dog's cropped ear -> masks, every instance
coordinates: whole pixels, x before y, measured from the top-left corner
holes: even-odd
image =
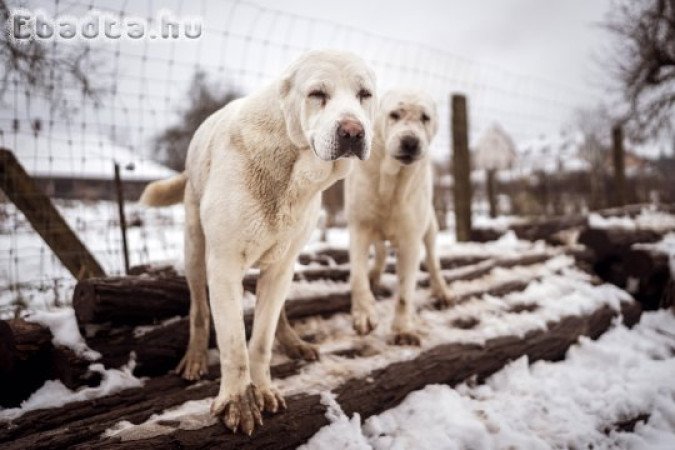
[[[308,143],[302,128],[301,115],[302,104],[301,103],[302,98],[298,93],[294,84],[296,72],[296,68],[290,67],[279,82],[278,93],[281,107],[286,125],[287,133],[293,144],[299,147],[306,147]]]

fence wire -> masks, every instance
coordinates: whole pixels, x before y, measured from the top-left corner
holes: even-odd
[[[54,199],[57,207],[110,275],[124,271],[117,211],[112,195],[113,161],[123,165],[122,177],[129,188],[173,173],[155,161],[160,156],[154,152],[156,138],[170,127],[178,124],[188,104],[188,89],[196,74],[201,72],[217,91],[244,95],[274,79],[295,58],[308,49],[334,48],[352,51],[360,55],[376,70],[380,92],[394,86],[414,86],[430,92],[437,102],[441,124],[431,152],[439,162],[450,158],[449,96],[453,91],[465,94],[469,100],[470,137],[472,142],[491,124],[498,121],[518,143],[560,130],[580,103],[589,103],[586,90],[500,69],[489,64],[469,60],[436,48],[405,40],[381,36],[370,31],[243,1],[202,0],[196,1],[102,1],[11,1],[8,7],[43,11],[48,15],[81,17],[92,11],[101,11],[119,18],[145,17],[150,28],[158,25],[158,10],[167,9],[177,17],[195,16],[203,19],[202,35],[197,39],[50,40],[43,44],[51,64],[41,74],[47,87],[43,89],[24,83],[18,75],[6,79],[0,112],[0,146],[12,149],[26,169]],[[1,203],[0,308],[67,302],[74,280],[10,201]],[[127,204],[131,265],[182,259],[182,211],[180,207],[148,211],[131,202]],[[60,55],[79,52],[78,66],[92,84],[85,86],[64,75],[57,61]]]

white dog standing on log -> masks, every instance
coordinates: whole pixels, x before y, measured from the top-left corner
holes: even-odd
[[[437,114],[434,100],[428,95],[417,90],[392,90],[382,97],[374,128],[372,155],[368,161],[357,164],[346,180],[345,197],[350,239],[350,252],[353,326],[359,334],[367,334],[375,328],[377,322],[374,309],[374,297],[370,288],[376,286],[385,265],[387,240],[397,249],[397,272],[399,280],[399,295],[393,324],[394,342],[400,345],[419,345],[420,339],[414,325],[414,306],[413,299],[420,258],[420,246],[423,241],[426,251],[426,260],[431,280],[432,294],[448,306],[451,302],[451,296],[440,271],[440,266],[435,250],[435,240],[438,229],[432,202],[432,168],[428,153],[429,145],[437,131]],[[372,270],[368,271],[368,257],[371,244],[375,249],[375,262]]]
[[[286,405],[280,393],[273,387],[270,374],[270,362],[275,331],[292,279],[296,258],[317,223],[321,192],[348,173],[353,157],[365,160],[369,156],[372,137],[372,123],[376,107],[374,74],[360,58],[346,52],[317,51],[305,54],[289,67],[280,80],[247,97],[234,101],[212,115],[199,127],[190,144],[184,173],[174,178],[149,185],[140,200],[149,205],[160,206],[184,201],[186,210],[185,245],[185,271],[191,294],[190,339],[186,354],[178,368],[186,379],[197,379],[206,372],[209,335],[209,308],[207,304],[207,285],[220,356],[221,374],[220,390],[212,405],[212,413],[220,417],[228,428],[251,434],[257,424],[262,425],[262,411],[275,412]],[[256,264],[261,271],[256,290],[255,316],[251,339],[247,350],[242,305],[242,280],[245,270]],[[285,328],[279,337],[302,343],[283,320]]]

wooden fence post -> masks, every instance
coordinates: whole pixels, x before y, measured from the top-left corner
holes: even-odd
[[[118,207],[118,211],[122,243],[122,247],[124,259],[125,274],[129,274],[130,265],[127,238],[127,231],[124,204],[124,195],[122,182],[120,174],[120,168],[119,163],[115,162],[114,165],[114,174]]]
[[[617,124],[612,129],[613,159],[615,190],[615,206],[624,206],[626,202],[625,162],[625,153],[623,143],[623,132],[621,126]]]
[[[10,150],[0,148],[0,188],[6,195],[23,213],[34,229],[43,239],[63,264],[75,278],[79,280],[91,277],[98,277],[105,276],[105,272],[96,260],[71,229],[47,196],[41,191]]]
[[[454,187],[453,185],[456,229],[456,237],[458,242],[469,241],[471,232],[471,202],[470,157],[468,145],[468,128],[467,105],[466,96],[458,94],[451,95],[452,156]]]

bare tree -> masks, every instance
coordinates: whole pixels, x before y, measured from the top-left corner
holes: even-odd
[[[178,171],[184,170],[185,159],[189,143],[196,130],[208,116],[239,96],[239,95],[231,91],[221,91],[208,82],[206,74],[202,71],[196,71],[187,94],[187,108],[179,112],[180,117],[178,124],[168,128],[155,138],[154,145],[154,150],[159,160],[171,168]]]
[[[70,44],[66,45],[48,45],[35,39],[17,40],[11,36],[11,30],[7,29],[0,32],[0,64],[5,69],[0,80],[0,101],[4,96],[11,83],[45,93],[54,106],[60,105],[63,93],[60,87],[67,86],[77,86],[85,96],[97,101],[99,94],[103,91],[103,87],[93,82],[96,65],[93,60],[91,49],[87,46]],[[0,0],[0,18],[2,25],[9,27],[11,12],[5,0]]]
[[[630,107],[628,124],[632,126],[633,135],[644,139],[656,136],[662,133],[671,133],[675,127],[675,0],[617,0],[604,25],[617,38],[615,52],[611,63],[614,68],[616,78],[619,82]]]

